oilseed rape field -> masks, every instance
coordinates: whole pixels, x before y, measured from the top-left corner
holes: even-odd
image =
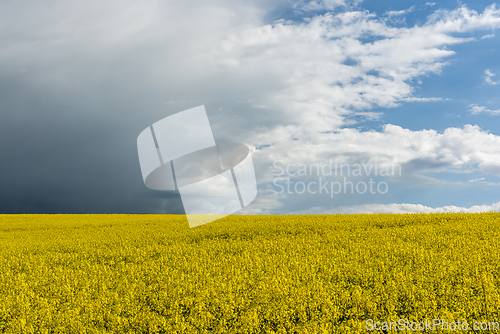
[[[0,215],[0,332],[9,333],[366,333],[368,318],[374,322],[419,321],[430,319],[467,322],[470,330],[474,321],[487,322],[500,321],[500,213],[317,215],[234,215],[190,230],[184,215]],[[448,332],[440,327],[431,332]]]

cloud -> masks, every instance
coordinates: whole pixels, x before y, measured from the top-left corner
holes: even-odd
[[[486,107],[482,106],[478,106],[477,104],[472,104],[468,106],[470,111],[471,111],[471,114],[475,115],[484,113],[492,115],[496,115],[500,114],[500,110],[491,110]]]
[[[494,76],[496,76],[497,75],[493,73],[488,69],[486,69],[484,73],[485,73],[485,75],[484,79],[487,84],[492,85],[496,85],[500,83],[500,82],[495,82],[490,79]]]
[[[294,4],[293,7],[298,10],[305,11],[310,11],[333,10],[339,7],[350,7],[359,5],[363,0],[320,0],[306,1],[302,0]]]
[[[484,171],[487,163],[500,164],[500,154],[494,147],[500,147],[499,138],[475,126],[467,125],[462,128],[449,128],[442,133],[432,130],[413,131],[389,124],[385,125],[382,132],[363,131],[342,126],[352,126],[349,116],[362,116],[377,107],[393,107],[404,101],[437,101],[445,99],[439,97],[429,98],[414,97],[411,82],[418,77],[440,72],[446,64],[445,58],[453,54],[446,46],[469,41],[451,34],[500,26],[500,12],[492,5],[480,14],[463,7],[450,12],[440,11],[422,26],[394,28],[367,12],[353,12],[319,15],[303,23],[280,21],[270,25],[248,29],[232,35],[223,43],[221,52],[224,56],[236,59],[251,73],[260,69],[271,77],[282,80],[271,92],[261,92],[260,99],[279,115],[279,122],[257,133],[246,132],[250,143],[263,148],[255,153],[260,161],[261,174],[266,175],[273,160],[280,159],[288,163],[314,162],[321,163],[332,157],[354,161],[362,159],[404,164],[415,173],[427,171],[468,171],[475,168]],[[271,181],[268,175],[261,178],[264,183]],[[375,38],[367,43],[361,40],[371,37]]]
[[[299,139],[297,146],[290,148],[285,141],[278,141],[269,147],[253,152],[259,171],[260,194],[255,203],[249,207],[247,212],[258,213],[282,213],[293,208],[298,211],[316,207],[322,202],[325,206],[333,201],[338,205],[350,206],[354,203],[360,203],[393,195],[415,191],[415,187],[426,187],[430,190],[439,187],[466,187],[472,182],[467,182],[468,175],[474,174],[500,177],[500,137],[487,132],[477,126],[467,125],[462,128],[449,128],[442,132],[431,130],[412,131],[395,125],[384,125],[383,131],[361,131],[357,129],[347,128],[324,134],[322,140],[317,144],[307,143],[301,144]],[[353,194],[341,195],[334,195],[327,192],[322,194],[308,192],[301,194],[297,192],[277,194],[271,190],[280,191],[272,182],[284,185],[287,178],[294,182],[315,183],[312,189],[317,191],[319,179],[317,175],[291,176],[285,172],[278,180],[276,174],[281,174],[279,167],[285,170],[287,166],[298,167],[301,163],[307,166],[316,165],[321,168],[344,164],[352,167],[358,164],[381,170],[382,166],[395,166],[395,170],[402,172],[381,179],[389,184],[390,190],[388,195]],[[349,176],[347,180],[356,183],[360,181],[367,183],[370,177],[376,177],[371,174],[360,178]],[[497,183],[483,182],[483,178],[478,178],[475,183],[479,186],[490,186]],[[342,177],[336,178],[323,176],[323,182],[344,181]],[[447,174],[456,175],[450,179],[439,179]],[[465,182],[458,181],[462,173]],[[269,161],[266,157],[272,157],[273,161]],[[286,155],[281,154],[286,150]]]
[[[467,182],[473,183],[485,180],[484,176],[483,178],[479,178],[470,180]]]
[[[323,134],[321,144],[304,151],[295,149],[288,150],[286,157],[282,157],[283,164],[294,163],[301,161],[307,161],[311,163],[326,163],[334,156],[336,161],[354,164],[361,160],[367,163],[388,164],[398,164],[403,166],[404,173],[408,174],[435,171],[469,172],[474,169],[500,176],[493,166],[500,167],[500,137],[483,130],[479,126],[466,125],[462,128],[448,128],[441,133],[434,130],[427,130],[413,131],[394,125],[388,124],[383,127],[383,131],[377,132],[372,130],[363,132],[352,128],[339,129],[334,133]],[[279,142],[255,154],[268,154],[274,157],[279,157],[278,152],[284,149],[285,142]]]
[[[453,100],[449,98],[435,97],[426,98],[424,97],[407,97],[409,98],[405,98],[402,100],[409,102],[433,102],[444,101],[448,101]]]
[[[353,206],[346,206],[332,209],[328,209],[321,207],[311,208],[311,210],[307,212],[299,212],[302,213],[340,213],[345,214],[368,213],[436,213],[455,212],[474,213],[494,211],[500,211],[500,201],[491,205],[475,205],[468,208],[455,206],[446,206],[434,208],[419,204],[398,203],[386,204],[369,204]]]
[[[0,113],[0,149],[2,156],[0,179],[0,213],[163,213],[183,213],[183,208],[178,193],[148,191],[142,181],[138,161],[136,143],[137,136],[146,126],[175,112],[206,103],[203,95],[207,88],[219,85],[213,77],[206,82],[214,62],[213,47],[235,26],[260,23],[263,7],[256,8],[254,3],[232,6],[232,1],[214,1],[207,3],[188,0],[181,5],[172,2],[145,0],[140,5],[132,1],[100,1],[72,2],[49,0],[42,5],[36,1],[0,2],[0,19],[2,27],[0,35],[0,77],[2,109]]]
[[[368,12],[354,11],[335,14],[330,13],[316,16],[304,22],[279,21],[260,27],[253,27],[230,35],[221,45],[219,57],[240,62],[238,70],[250,73],[263,72],[278,84],[269,91],[256,91],[260,96],[260,103],[270,106],[279,114],[287,115],[280,124],[289,131],[324,132],[343,126],[348,122],[349,115],[366,111],[376,107],[394,107],[401,101],[414,99],[411,80],[430,74],[438,74],[446,64],[446,58],[454,54],[447,46],[472,41],[469,39],[451,36],[456,33],[496,27],[500,26],[500,12],[493,5],[480,14],[463,7],[450,12],[440,11],[432,16],[424,26],[394,28]],[[227,76],[238,72],[227,68]],[[285,130],[280,126],[280,132]]]
[[[493,34],[486,34],[488,35],[483,35],[481,38],[481,40],[486,39],[492,38],[496,36]]]
[[[409,13],[415,10],[416,6],[415,5],[405,10],[393,11],[389,11],[384,14],[388,16],[390,17],[397,16],[399,16],[404,15]]]
[[[479,14],[476,11],[468,9],[464,4],[458,9],[451,11],[441,9],[430,15],[426,25],[433,26],[433,30],[442,32],[443,33],[462,32],[471,31],[479,29],[492,28],[497,28],[499,25],[499,10],[497,9],[495,3],[485,8],[484,12]]]

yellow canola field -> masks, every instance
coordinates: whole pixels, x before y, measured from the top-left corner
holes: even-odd
[[[474,321],[500,321],[500,213],[463,214],[404,214],[231,216],[190,230],[183,215],[0,215],[0,332],[11,333],[365,333],[368,320],[385,321],[439,319],[450,321],[467,321],[470,327]]]

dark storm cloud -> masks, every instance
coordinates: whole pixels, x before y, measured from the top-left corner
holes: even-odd
[[[237,6],[230,1],[214,1],[209,4],[197,1],[175,2],[150,0],[139,3],[129,1],[89,2],[55,1],[40,2],[32,1],[3,1],[0,7],[0,213],[74,213],[149,212],[183,213],[183,207],[178,193],[153,191],[144,186],[140,170],[136,145],[137,136],[144,128],[169,115],[202,104],[206,104],[216,140],[232,140],[224,130],[224,113],[245,109],[233,101],[235,108],[219,108],[221,97],[231,96],[232,101],[249,99],[248,95],[232,90],[235,85],[232,78],[212,75],[214,62],[214,48],[235,25],[258,21],[263,14],[249,3]],[[232,122],[246,122],[233,113]]]
[[[190,54],[198,47],[188,40],[204,27],[195,28],[196,15],[190,20],[173,19],[174,8],[154,2],[148,3],[158,8],[141,9],[131,3],[111,3],[104,5],[97,2],[77,3],[50,1],[44,4],[24,1],[20,2],[3,2],[1,6],[0,64],[0,213],[153,213],[157,212],[184,213],[179,193],[151,191],[144,186],[139,165],[136,146],[137,134],[153,122],[181,110],[182,106],[167,106],[166,101],[192,98],[189,93],[183,93],[183,87],[204,65],[199,62],[190,65]],[[156,9],[163,9],[165,22],[157,16]]]
[[[128,109],[123,103],[123,99],[118,103],[97,91],[88,90],[82,97],[67,87],[58,92],[35,86],[20,73],[19,77],[1,75],[0,80],[0,111],[1,115],[0,134],[1,168],[0,213],[34,213],[135,212],[183,212],[178,194],[171,192],[154,192],[144,187],[139,168],[136,147],[136,136],[147,124],[130,124],[130,117],[120,115],[135,110],[133,101],[136,96],[131,92],[125,95],[131,96]],[[90,118],[85,111],[90,109],[93,114]],[[121,110],[110,114],[109,110]]]

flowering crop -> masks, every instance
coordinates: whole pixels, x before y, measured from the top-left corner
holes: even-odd
[[[0,215],[0,332],[15,333],[357,333],[365,332],[366,320],[384,321],[436,319],[468,321],[500,321],[500,213],[448,213],[444,214],[404,214],[231,216],[197,228],[189,229],[185,217],[180,215]]]

